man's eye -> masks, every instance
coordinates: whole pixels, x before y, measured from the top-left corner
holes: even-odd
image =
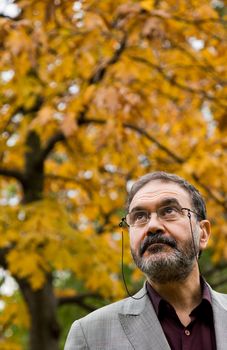
[[[177,208],[169,206],[161,208],[160,207],[160,212],[162,216],[167,216],[172,214],[176,214],[178,212]]]
[[[148,215],[147,214],[146,212],[141,211],[139,212],[135,212],[133,215],[133,220],[134,222],[139,221],[146,219]]]

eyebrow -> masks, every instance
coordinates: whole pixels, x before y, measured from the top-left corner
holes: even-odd
[[[176,198],[172,197],[168,198],[166,198],[159,202],[157,206],[159,207],[171,205],[174,205],[180,208],[181,208],[181,206],[179,202]],[[130,212],[130,213],[133,212],[140,210],[147,210],[147,208],[143,206],[137,205],[139,206],[134,207]]]

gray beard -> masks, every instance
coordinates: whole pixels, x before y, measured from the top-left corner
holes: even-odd
[[[163,251],[164,248],[159,246],[155,247],[151,247],[150,255],[145,256],[147,257],[139,256],[131,247],[131,253],[135,263],[140,270],[146,275],[148,279],[156,283],[163,284],[170,282],[177,282],[185,280],[192,270],[193,268],[196,257],[195,255],[198,253],[198,247],[196,247],[196,252],[192,241],[188,241],[184,248],[171,248],[171,251]]]

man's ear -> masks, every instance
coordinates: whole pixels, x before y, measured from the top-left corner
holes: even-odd
[[[209,239],[211,232],[211,226],[209,221],[207,220],[203,220],[199,222],[200,226],[200,249],[203,250],[205,249],[209,240]]]

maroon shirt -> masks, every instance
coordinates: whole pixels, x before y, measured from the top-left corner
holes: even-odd
[[[180,321],[173,307],[156,292],[148,282],[146,284],[149,297],[153,305],[168,342],[172,350],[189,350],[193,349],[198,350],[216,350],[215,331],[214,329],[213,314],[210,291],[206,283],[201,278],[202,292],[202,298],[201,303],[190,313],[191,321],[185,328]]]

